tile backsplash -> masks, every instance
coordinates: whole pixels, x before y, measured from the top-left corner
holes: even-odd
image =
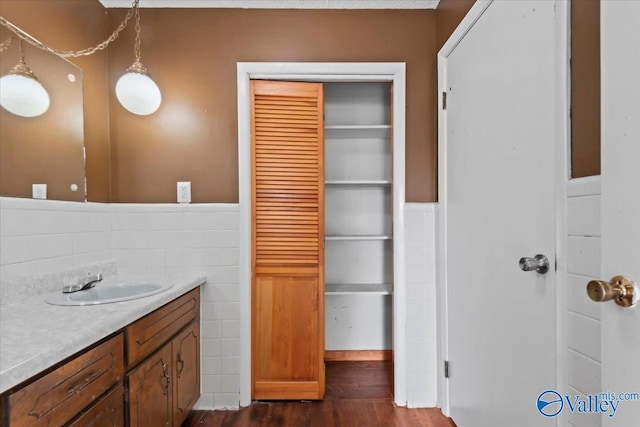
[[[111,225],[111,205],[105,204],[49,201],[0,197],[0,279],[6,279],[11,277],[53,272],[76,267],[112,258]]]
[[[239,345],[238,262],[238,204],[109,204],[68,202],[0,197],[0,293],[4,283],[16,283],[15,278],[75,268],[105,260],[116,259],[119,275],[150,273],[154,276],[175,277],[185,273],[201,274],[207,276],[207,283],[202,289],[201,350],[202,395],[195,409],[231,408],[239,406],[239,374],[238,367]]]

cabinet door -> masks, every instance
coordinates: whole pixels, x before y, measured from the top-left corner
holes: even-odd
[[[159,427],[172,425],[172,405],[171,366],[172,353],[171,344],[169,343],[152,355],[132,372],[127,375],[129,388],[129,403],[128,401],[130,427],[143,427],[150,426]]]
[[[194,322],[172,340],[173,358],[173,370],[174,418],[173,427],[179,427],[182,423],[197,400],[200,395],[200,369],[199,371],[200,326],[199,322]]]
[[[323,240],[324,236],[323,89],[319,83],[252,81],[252,88],[252,303],[252,393],[254,399],[321,399],[324,394],[324,266]]]

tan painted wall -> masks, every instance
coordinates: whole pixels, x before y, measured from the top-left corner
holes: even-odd
[[[236,61],[395,61],[407,63],[407,200],[417,202],[437,201],[437,116],[436,53],[473,4],[475,0],[442,0],[437,11],[396,10],[362,11],[163,9],[142,9],[143,61],[162,90],[163,104],[157,113],[149,117],[133,116],[122,109],[113,95],[116,80],[132,61],[133,31],[128,28],[107,52],[72,60],[84,70],[85,125],[88,195],[90,201],[137,202],[175,202],[175,181],[192,180],[193,202],[238,202],[237,141]],[[78,49],[100,42],[120,21],[126,11],[112,9],[108,12],[95,0],[3,0],[0,4],[0,14],[36,37],[55,47]],[[574,126],[573,167],[575,177],[599,173],[599,124],[596,131]],[[582,91],[574,90],[574,121],[581,103],[586,106],[584,123],[594,123],[594,92],[584,100],[575,98]],[[583,66],[576,66],[576,52],[574,56],[574,87],[580,87],[580,72],[586,72],[590,86],[595,82],[593,57]],[[574,49],[590,50],[594,42],[593,31],[574,33]],[[576,41],[584,36],[587,42]]]
[[[475,4],[475,0],[441,0],[436,11],[437,28],[436,37],[436,53],[444,44],[459,24],[470,9]]]
[[[163,104],[153,116],[141,117],[128,114],[112,96],[110,111],[114,202],[175,202],[176,181],[187,180],[192,182],[192,201],[197,202],[238,202],[236,62],[248,61],[398,61],[407,63],[407,200],[423,202],[436,200],[437,163],[435,29],[435,11],[413,10],[353,10],[349,11],[305,10],[284,10],[142,9],[142,60],[162,90]],[[128,32],[110,48],[110,88],[114,87],[117,79],[132,61],[132,32]],[[112,13],[111,26],[120,20],[125,11],[119,10]]]
[[[0,15],[13,23],[37,39],[55,48],[68,49],[79,49],[94,45],[106,38],[109,27],[107,12],[97,0],[67,0],[61,1],[39,0],[1,0],[0,5]],[[110,202],[110,165],[108,91],[107,79],[108,57],[106,51],[87,57],[70,60],[83,69],[84,101],[84,127],[86,154],[86,171],[88,186],[88,200]]]
[[[582,177],[600,174],[600,118],[600,0],[571,0],[571,139],[572,148],[571,157],[572,177]]]

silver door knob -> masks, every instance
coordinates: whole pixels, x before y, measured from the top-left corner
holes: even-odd
[[[536,271],[540,274],[546,274],[549,270],[549,259],[545,255],[539,254],[532,258],[524,257],[519,260],[519,264],[520,268],[524,271]]]
[[[633,281],[626,277],[622,276],[614,276],[609,282],[598,280],[593,280],[587,283],[587,291],[589,298],[595,302],[603,302],[613,300],[617,304],[623,307],[630,307],[636,304],[640,296],[638,290]]]

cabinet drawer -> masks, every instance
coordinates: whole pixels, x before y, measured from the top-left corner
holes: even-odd
[[[93,406],[79,417],[79,418],[69,425],[69,427],[124,427],[124,416],[123,387],[121,383]]]
[[[160,308],[134,323],[126,328],[127,358],[127,365],[132,366],[157,349],[188,324],[200,315],[200,289],[199,287]]]
[[[124,350],[124,341],[121,333],[113,338],[69,361],[60,367],[9,396],[10,426],[28,426],[32,427],[62,425],[110,388],[114,384],[122,379],[124,372],[123,354]]]

